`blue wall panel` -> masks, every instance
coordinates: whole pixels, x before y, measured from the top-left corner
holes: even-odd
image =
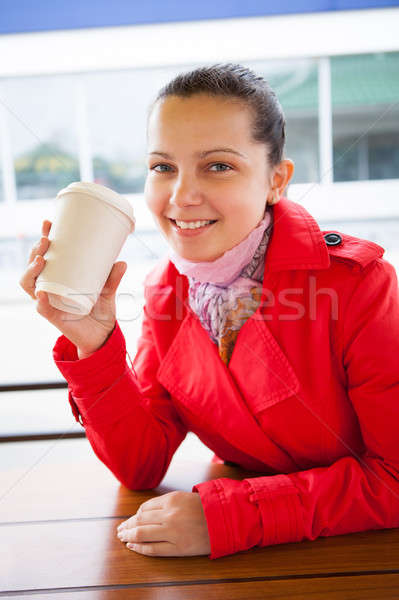
[[[0,0],[0,34],[24,32],[114,26],[227,18],[342,10],[383,7],[399,6],[399,0],[280,0],[276,2],[260,0],[101,0]]]

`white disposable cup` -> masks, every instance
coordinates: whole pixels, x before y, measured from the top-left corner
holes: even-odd
[[[132,207],[126,199],[112,190],[99,184],[75,181],[59,192],[56,198],[56,213],[49,237],[51,244],[44,256],[46,264],[36,281],[35,292],[44,291],[48,293],[49,302],[53,307],[72,314],[86,315],[90,313],[102,290],[114,263],[120,252],[129,234],[134,231],[135,221]]]

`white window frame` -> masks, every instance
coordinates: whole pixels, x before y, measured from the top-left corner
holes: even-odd
[[[390,217],[399,217],[399,206],[396,201],[399,191],[399,179],[376,181],[333,183],[332,125],[330,56],[399,50],[399,38],[396,25],[399,17],[399,7],[360,10],[215,20],[29,33],[0,36],[0,56],[8,56],[0,67],[0,134],[2,177],[5,202],[0,203],[0,235],[31,235],[40,225],[38,213],[51,215],[54,203],[48,199],[25,202],[16,200],[17,196],[8,123],[11,108],[1,103],[1,78],[40,75],[54,75],[134,68],[166,67],[229,61],[243,62],[306,58],[317,58],[319,79],[319,136],[320,182],[291,185],[289,191],[290,197],[302,203],[316,216],[370,217],[377,198],[384,194],[384,207],[379,206],[379,217],[383,213]],[[87,109],[84,85],[79,81],[72,99],[75,105],[78,134],[78,151],[81,180],[93,181],[93,167],[88,128]],[[138,221],[142,228],[153,228],[154,224],[143,202],[139,201],[143,194],[134,194],[135,205],[140,207]],[[20,231],[18,227],[20,211],[32,231]],[[37,211],[40,202],[42,210]]]

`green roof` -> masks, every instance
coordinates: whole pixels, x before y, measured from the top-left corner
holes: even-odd
[[[388,104],[399,101],[399,52],[395,53],[384,53],[343,57],[332,57],[331,62],[332,96],[334,106],[350,106]]]
[[[333,107],[356,107],[370,105],[386,105],[399,101],[399,52],[331,57],[331,79],[332,101]],[[266,69],[263,73],[278,97],[285,111],[301,109],[311,109],[317,112],[318,98],[318,79],[317,64],[313,61],[303,67],[303,62],[298,68],[276,74],[268,74]]]

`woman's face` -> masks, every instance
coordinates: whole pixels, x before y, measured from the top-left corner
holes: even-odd
[[[251,122],[249,109],[241,103],[201,94],[187,98],[171,96],[156,104],[149,119],[147,156],[148,172],[145,187],[145,199],[159,228],[171,247],[182,257],[195,262],[214,260],[239,243],[254,229],[263,218],[267,199],[271,196],[270,175],[265,144],[254,142],[251,138]],[[182,228],[182,220],[187,225],[210,220],[215,222],[195,228]]]

